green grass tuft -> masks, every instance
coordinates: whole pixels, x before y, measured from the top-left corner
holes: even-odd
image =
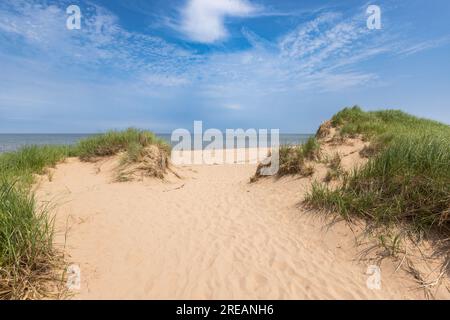
[[[33,195],[29,194],[28,190],[15,185],[1,177],[0,180],[0,299],[14,299],[28,297],[39,297],[40,292],[45,288],[41,286],[42,280],[48,280],[52,273],[52,267],[56,257],[52,248],[53,228],[53,222],[45,210],[37,208]]]
[[[279,168],[278,175],[281,176],[291,174],[300,174],[305,176],[309,176],[313,174],[314,170],[312,167],[304,165],[306,160],[312,160],[316,159],[319,155],[320,145],[315,137],[310,137],[304,144],[297,146],[281,146],[279,152]]]
[[[332,191],[328,186],[315,184],[305,200],[312,205],[338,211],[346,218],[351,214],[372,219],[379,223],[388,224],[408,221],[415,231],[428,231],[433,228],[449,233],[450,213],[450,126],[433,121],[418,118],[396,110],[365,112],[358,107],[344,109],[332,118],[333,125],[339,127],[341,135],[346,136],[360,135],[376,147],[368,154],[369,162],[344,177],[342,186]]]
[[[46,168],[55,166],[59,162],[69,156],[75,155],[74,147],[68,146],[27,146],[16,152],[5,153],[0,155],[0,174],[3,179],[18,179],[27,184],[33,183],[33,174],[42,174]]]
[[[84,161],[94,160],[95,158],[114,155],[120,152],[130,152],[130,157],[136,156],[139,152],[139,148],[151,145],[156,144],[167,151],[171,148],[162,140],[158,138],[152,133],[148,131],[131,128],[124,131],[110,131],[104,134],[93,136],[80,141],[76,148],[76,152],[80,159]]]

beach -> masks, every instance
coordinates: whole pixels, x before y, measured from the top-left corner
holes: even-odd
[[[1,240],[5,248],[0,295],[6,299],[246,299],[450,299],[447,238],[448,213],[448,126],[393,110],[365,112],[356,106],[344,109],[320,125],[315,135],[298,145],[281,145],[278,150],[263,148],[212,148],[179,150],[151,132],[132,128],[88,137],[68,146],[32,146],[1,155],[0,208],[3,229],[9,234]],[[436,134],[431,137],[420,134],[431,130]]]
[[[298,314],[306,303],[276,303],[280,300],[450,300],[450,71],[449,1],[389,3],[356,1],[226,0],[124,1],[1,0],[0,5],[0,57],[2,88],[0,95],[0,300],[160,300],[150,308],[170,315],[209,317],[224,315],[284,317],[290,306]]]
[[[69,158],[39,180],[35,188],[40,204],[51,204],[56,217],[55,246],[65,253],[68,263],[80,266],[81,288],[69,292],[73,299],[419,299],[426,297],[411,275],[398,268],[398,262],[387,259],[381,262],[381,288],[369,289],[367,269],[376,259],[362,253],[371,243],[360,235],[364,226],[352,225],[303,207],[301,202],[314,177],[305,178],[293,176],[278,178],[272,177],[249,184],[249,179],[255,172],[256,164],[194,165],[177,166],[173,168],[179,177],[169,174],[164,180],[148,178],[137,181],[118,183],[111,179],[119,158],[109,157],[95,163],[80,162],[77,158]],[[448,291],[438,290],[435,298],[448,298]]]

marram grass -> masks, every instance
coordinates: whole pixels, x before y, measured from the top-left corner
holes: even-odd
[[[306,198],[306,202],[314,206],[338,211],[347,218],[353,215],[367,218],[381,224],[396,224],[405,222],[416,231],[438,230],[448,235],[450,226],[450,126],[430,120],[417,118],[397,110],[366,112],[357,107],[345,109],[335,115],[332,120],[333,125],[340,128],[340,134],[344,136],[360,135],[371,142],[375,151],[366,165],[355,169],[348,175],[343,176],[343,185],[334,190],[323,184],[315,183]]]
[[[56,280],[53,267],[58,261],[58,257],[55,253],[52,245],[53,231],[53,221],[45,210],[37,207],[33,196],[26,190],[16,186],[9,181],[0,178],[0,299],[38,298],[48,293],[47,280],[52,277]]]
[[[311,136],[306,142],[300,145],[296,146],[281,146],[279,153],[279,166],[278,175],[282,176],[290,174],[299,174],[307,176],[311,175],[313,172],[313,168],[309,166],[305,165],[305,161],[309,160],[313,160],[318,157],[320,146],[316,138]]]
[[[277,174],[278,176],[291,175],[311,176],[314,172],[314,167],[306,164],[307,160],[315,160],[319,155],[320,146],[316,138],[317,137],[310,137],[305,143],[293,146],[287,145],[280,146],[279,151],[279,168]],[[251,177],[250,182],[256,182],[261,176],[261,171],[265,166],[270,166],[270,162],[265,164],[260,163],[257,168],[255,175]]]
[[[83,160],[91,160],[100,157],[115,155],[116,154],[123,151],[128,152],[131,158],[135,157],[143,147],[156,144],[162,148],[169,150],[169,146],[162,140],[156,137],[152,132],[131,128],[124,131],[110,131],[104,134],[93,136],[80,141],[75,149],[78,156]]]
[[[78,156],[83,160],[90,160],[99,157],[113,155],[119,152],[124,152],[133,160],[139,151],[144,147],[154,144],[170,153],[169,146],[150,132],[136,129],[129,129],[124,131],[113,131],[84,139],[74,146],[27,146],[15,152],[0,154],[0,299],[33,299],[47,296],[58,297],[58,292],[50,291],[49,280],[53,280],[53,284],[60,285],[62,279],[55,277],[55,267],[62,264],[61,258],[53,246],[53,218],[45,208],[38,207],[31,189],[36,174],[43,174],[47,168],[54,166],[68,157]]]

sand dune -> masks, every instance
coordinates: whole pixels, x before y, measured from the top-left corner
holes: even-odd
[[[312,180],[304,178],[289,177],[280,179],[268,178],[249,185],[249,178],[255,173],[256,164],[182,166],[175,169],[182,179],[170,175],[166,181],[151,179],[121,183],[112,182],[112,173],[118,159],[110,158],[97,164],[83,163],[73,158],[57,166],[50,179],[41,181],[37,190],[39,199],[44,202],[50,201],[55,207],[57,231],[56,244],[68,254],[68,261],[79,265],[81,270],[81,290],[73,292],[75,299],[334,299],[397,299],[423,298],[424,294],[410,276],[401,270],[395,272],[396,264],[385,259],[381,266],[382,285],[380,291],[367,288],[367,268],[373,261],[361,259],[361,247],[356,246],[357,227],[354,231],[343,222],[331,224],[324,215],[308,211],[299,204]]]

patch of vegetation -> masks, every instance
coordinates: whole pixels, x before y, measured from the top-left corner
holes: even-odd
[[[54,280],[52,288],[62,282],[54,276],[55,267],[62,264],[62,259],[53,247],[53,220],[46,210],[38,207],[31,189],[35,176],[47,173],[47,169],[54,166],[68,157],[78,156],[84,160],[92,160],[97,157],[113,155],[125,151],[126,160],[134,163],[148,160],[148,152],[153,145],[163,154],[170,154],[170,147],[162,141],[149,132],[135,129],[129,129],[123,132],[113,131],[104,134],[91,137],[81,141],[76,146],[27,146],[15,152],[0,154],[0,299],[29,299],[58,294],[58,292],[49,292],[49,280]]]
[[[37,206],[33,194],[30,190],[36,174],[45,174],[47,169],[54,166],[67,157],[75,155],[74,148],[69,146],[27,146],[16,152],[5,153],[0,155],[0,299],[17,299],[38,298],[44,295],[49,296],[48,282],[52,279],[59,282],[53,273],[55,265],[61,263],[61,259],[52,246],[53,230],[53,221],[46,210]]]
[[[157,145],[153,145],[145,147],[144,146],[135,144],[136,145],[130,145],[129,149],[123,154],[118,171],[116,181],[121,182],[125,182],[133,180],[133,177],[137,176],[144,177],[142,176],[153,177],[163,179],[169,166],[169,152],[166,148],[162,148]]]
[[[302,146],[301,144],[302,153],[304,158],[311,160],[316,160],[319,158],[320,154],[320,144],[317,139],[316,137],[310,137]]]
[[[76,155],[74,147],[68,146],[27,146],[16,152],[5,153],[0,155],[0,174],[3,180],[21,180],[15,182],[21,184],[28,185],[33,182],[33,174],[41,174],[45,173],[46,168],[55,166],[59,162],[67,157]]]
[[[301,172],[304,164],[304,158],[303,151],[301,146],[282,146],[279,150],[279,168],[278,175],[297,174]]]
[[[360,156],[364,158],[370,158],[374,156],[381,151],[381,150],[383,146],[377,143],[373,142],[369,145],[364,146],[362,150],[359,153]]]
[[[291,145],[281,146],[279,150],[279,169],[277,173],[278,176],[291,175],[297,174],[304,176],[311,176],[314,172],[314,167],[306,164],[306,161],[318,159],[320,155],[320,145],[315,137],[310,137],[304,144],[292,146]],[[255,174],[251,179],[251,183],[255,181],[260,177],[261,168],[271,166],[270,162],[259,165]]]
[[[116,155],[120,152],[127,152],[130,159],[137,158],[142,149],[151,145],[157,145],[169,153],[170,149],[169,145],[161,139],[156,137],[152,132],[131,128],[124,131],[110,131],[104,134],[93,136],[80,141],[76,148],[76,154],[84,161],[91,161],[101,157]]]
[[[306,160],[313,160],[319,157],[320,145],[315,137],[310,137],[305,143],[297,146],[284,146],[280,147],[279,154],[279,168],[278,175],[281,176],[291,174],[298,174],[306,176],[312,175],[314,169],[310,166],[306,166],[305,163]]]
[[[450,210],[450,126],[430,120],[417,118],[400,111],[392,110],[365,112],[358,107],[344,109],[332,118],[332,124],[339,128],[342,136],[360,136],[376,146],[375,152],[369,154],[370,158],[367,164],[354,170],[343,178],[343,185],[334,190],[325,185],[315,183],[305,201],[314,206],[337,211],[347,218],[351,215],[367,218],[380,224],[396,224],[400,222],[407,222],[417,231],[428,231],[433,228],[449,234]]]
[[[341,156],[337,153],[336,152],[332,158],[328,160],[328,169],[326,177],[324,179],[325,182],[330,182],[339,178],[344,174],[344,172],[341,166]]]
[[[52,243],[53,233],[53,222],[45,210],[37,208],[33,195],[29,194],[28,190],[12,185],[10,181],[1,178],[0,185],[0,299],[16,299],[39,298],[50,294],[48,284],[51,279],[58,282],[58,278],[54,273],[54,267],[61,262],[53,247]]]
[[[52,246],[53,230],[53,222],[46,210],[37,207],[33,195],[30,191],[35,174],[44,174],[49,167],[53,167],[60,161],[74,154],[73,148],[66,146],[27,146],[16,152],[0,154],[0,299],[15,299],[38,298],[44,295],[49,296],[48,283],[51,279],[59,281],[53,273],[55,266],[62,261]]]

